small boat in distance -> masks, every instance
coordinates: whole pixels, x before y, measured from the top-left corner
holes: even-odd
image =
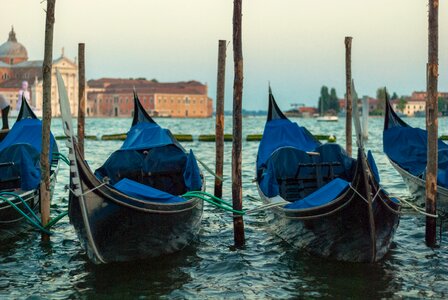
[[[203,201],[198,198],[183,198],[183,194],[189,191],[205,190],[205,183],[192,151],[186,152],[169,130],[162,128],[146,113],[135,93],[134,98],[134,113],[132,125],[121,148],[111,154],[102,167],[93,172],[79,150],[72,126],[69,102],[62,77],[57,71],[58,88],[64,131],[68,138],[70,169],[69,217],[88,256],[95,263],[124,262],[154,257],[179,251],[188,245],[196,236],[199,230],[203,211]]]
[[[256,181],[260,196],[271,212],[268,217],[268,222],[275,233],[293,246],[307,251],[315,255],[342,261],[359,262],[374,262],[382,259],[389,249],[399,222],[399,213],[401,206],[398,200],[389,197],[379,184],[380,179],[373,157],[369,151],[368,158],[363,152],[363,148],[359,147],[357,159],[351,158],[340,145],[333,143],[322,144],[306,129],[287,119],[278,107],[269,89],[269,111],[262,139],[259,146],[256,165]]]
[[[20,232],[31,228],[28,218],[33,222],[40,224],[40,220],[37,216],[40,208],[40,192],[39,188],[41,179],[40,157],[42,142],[42,123],[36,116],[28,104],[25,98],[23,98],[19,114],[15,123],[10,130],[4,132],[0,139],[0,197],[5,199],[0,199],[0,240],[12,237]],[[52,196],[58,170],[58,147],[52,134],[50,137],[50,173],[51,195]]]
[[[419,128],[413,128],[401,119],[394,110],[388,98],[385,99],[385,114],[383,134],[383,150],[392,165],[402,177],[407,186],[419,205],[423,206],[425,202],[426,181],[425,181],[427,158],[427,131]],[[447,212],[448,210],[448,145],[440,139],[438,141],[438,162],[437,189],[438,209]]]
[[[319,122],[337,122],[338,120],[338,116],[324,115],[326,116],[320,116],[315,119]]]

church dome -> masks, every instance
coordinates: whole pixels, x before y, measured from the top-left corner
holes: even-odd
[[[12,28],[7,42],[3,43],[0,47],[0,60],[4,61],[4,62],[12,64],[27,60],[28,56],[26,48],[21,44],[17,41],[15,33],[13,28]]]

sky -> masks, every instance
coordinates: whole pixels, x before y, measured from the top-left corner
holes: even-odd
[[[378,87],[387,86],[389,91],[402,95],[410,95],[413,90],[426,90],[425,72],[427,57],[427,1],[419,0],[306,0],[243,0],[243,42],[244,76],[243,108],[251,110],[267,110],[268,81],[280,106],[285,111],[293,102],[316,106],[321,86],[335,87],[340,98],[345,94],[345,55],[344,36],[352,36],[352,72],[358,94],[374,96]],[[86,75],[88,79],[107,77],[144,77],[165,82],[197,80],[208,84],[210,98],[216,99],[216,83],[218,40],[223,39],[230,42],[227,50],[225,108],[231,111],[233,87],[232,18],[233,0],[75,0],[56,0],[54,47],[54,57],[59,57],[63,46],[67,57],[74,58],[77,54],[77,43],[86,43]],[[25,45],[31,60],[43,59],[46,3],[41,0],[2,0],[0,23],[0,42],[6,41],[12,24],[14,26],[18,40]],[[448,91],[448,5],[441,0],[439,16],[439,90]]]

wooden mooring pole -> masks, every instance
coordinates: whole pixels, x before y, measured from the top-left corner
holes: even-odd
[[[215,130],[216,138],[216,158],[215,156],[216,163],[216,167],[215,172],[218,176],[222,178],[223,174],[224,145],[224,106],[225,84],[225,76],[226,54],[226,40],[219,40],[218,57],[217,83],[216,106],[216,132]],[[222,181],[219,177],[215,177],[214,195],[219,198],[222,198]]]
[[[346,77],[346,150],[349,156],[353,155],[352,154],[352,94],[351,87],[352,83],[351,64],[351,51],[352,37],[345,37],[345,55]]]
[[[430,214],[436,214],[437,186],[438,141],[438,93],[437,89],[438,81],[438,12],[439,0],[429,0],[428,35],[428,52],[427,75],[427,92],[426,115],[426,126],[428,133],[427,158],[426,185],[426,212]],[[426,233],[425,237],[426,243],[430,248],[436,246],[436,219],[432,217],[426,216]]]
[[[85,126],[85,110],[86,106],[85,89],[85,43],[78,43],[78,78],[79,76],[78,85],[78,124],[77,126],[78,144],[81,152],[84,157],[84,148]]]
[[[40,203],[41,221],[44,226],[50,221],[51,184],[50,183],[50,164],[49,160],[50,144],[51,110],[52,65],[53,49],[53,33],[55,18],[55,4],[56,0],[47,0],[45,32],[44,57],[43,66],[43,111],[42,134],[42,147],[40,159],[41,169],[42,174],[40,186]],[[42,241],[49,241],[49,236],[42,232]]]
[[[243,66],[242,43],[242,0],[234,0],[233,15],[233,41],[234,63],[234,75],[233,98],[233,133],[232,156],[232,189],[233,209],[238,210],[242,210],[242,172],[241,168],[242,162],[242,103],[243,81]],[[243,247],[245,242],[243,216],[234,214],[233,222],[234,228],[234,237],[235,247]]]

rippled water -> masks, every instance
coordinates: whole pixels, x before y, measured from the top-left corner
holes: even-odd
[[[356,264],[335,262],[312,257],[305,253],[294,249],[266,230],[265,214],[245,216],[246,246],[241,250],[233,250],[232,219],[230,215],[206,205],[198,241],[180,253],[143,262],[97,266],[90,263],[80,246],[73,228],[66,217],[56,226],[50,244],[41,243],[39,233],[31,231],[0,245],[0,298],[26,298],[30,296],[55,299],[76,298],[103,298],[107,299],[140,298],[290,298],[305,297],[368,298],[411,297],[424,298],[448,298],[448,259],[447,234],[443,232],[443,241],[440,248],[433,250],[424,245],[424,218],[410,211],[402,217],[391,251],[382,262],[374,264]],[[382,151],[382,119],[371,118],[369,122],[370,135],[367,147],[373,150],[382,178],[382,183],[388,191],[401,197],[410,197],[401,178],[388,162]],[[214,119],[158,119],[160,124],[171,129],[173,133],[184,133],[196,135],[214,132]],[[243,195],[259,196],[252,182],[258,142],[243,142]],[[86,126],[87,134],[100,136],[104,134],[126,132],[131,123],[131,119],[88,119]],[[86,141],[86,158],[93,168],[97,168],[122,143],[117,141]],[[339,143],[344,144],[344,118],[336,124],[318,123],[311,119],[297,120],[315,134],[335,134]],[[67,195],[63,187],[68,181],[68,168],[61,164],[52,210],[54,216],[67,208]],[[214,167],[214,143],[182,143],[187,148],[193,149],[198,157]],[[224,194],[228,200],[231,195],[230,171],[231,155],[231,143],[225,143],[225,173]],[[264,117],[244,118],[244,136],[251,133],[261,133],[264,125]],[[51,127],[55,135],[62,135],[60,119],[54,119]],[[244,208],[253,208],[261,203],[245,198]],[[424,119],[408,119],[412,125],[424,127]],[[440,132],[446,134],[447,119],[440,119]],[[207,174],[207,190],[213,191],[213,178]],[[226,118],[226,132],[231,134],[231,118]],[[59,141],[61,151],[66,154],[65,146]]]

